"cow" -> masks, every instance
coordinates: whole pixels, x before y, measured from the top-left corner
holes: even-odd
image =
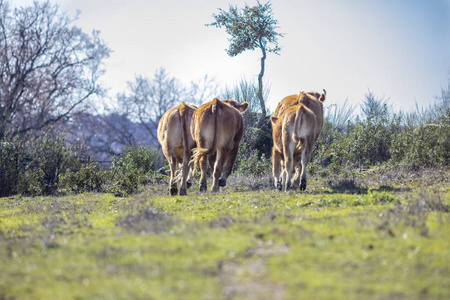
[[[200,192],[205,192],[207,188],[206,178],[207,164],[209,158],[210,165],[213,170],[213,181],[211,189],[212,192],[218,192],[220,186],[226,186],[226,181],[231,172],[237,156],[239,146],[244,132],[243,119],[241,114],[247,110],[249,104],[246,102],[240,104],[233,100],[220,100],[216,98],[210,102],[204,104],[194,111],[191,127],[191,133],[196,143],[197,148],[194,153],[194,171],[200,165],[201,176],[199,184],[199,188]]]
[[[187,195],[187,188],[191,185],[190,181],[191,173],[189,170],[192,149],[196,146],[189,129],[194,111],[197,107],[183,102],[176,107],[168,110],[162,117],[159,123],[157,131],[157,138],[162,147],[162,152],[170,164],[171,176],[169,186],[169,191],[171,195],[176,195],[178,192],[178,181],[180,184],[179,195]],[[180,173],[179,167],[180,163],[182,165]]]
[[[285,104],[289,101],[284,102],[284,106],[275,112],[279,114],[271,117],[274,144],[272,156],[274,184],[277,189],[287,191],[291,183],[291,175],[294,168],[298,169],[294,181],[294,186],[299,184],[300,190],[304,191],[306,188],[306,167],[311,158],[314,143],[320,134],[323,127],[323,103],[326,93],[324,89],[324,94],[319,95],[319,97],[312,93],[301,93],[295,97],[287,97],[283,99],[296,99],[290,102],[290,107]]]
[[[298,95],[291,95],[286,97],[281,100],[277,107],[273,116],[277,117],[282,114],[285,110],[294,105],[296,105],[301,102],[305,104],[314,110],[319,118],[319,124],[323,124],[323,114],[318,113],[323,106],[317,105],[317,101],[314,102],[314,98],[317,100],[320,98],[321,94],[317,92],[310,92],[306,93],[301,91]],[[300,182],[301,165],[296,165],[295,168],[294,186],[299,186]],[[324,98],[326,95],[326,91],[324,88],[323,92]]]
[[[278,104],[273,116],[275,117],[279,117],[285,110],[294,105],[296,105],[303,101],[304,102],[308,101],[307,105],[311,105],[312,101],[311,102],[312,98],[309,96],[315,97],[313,98],[319,99],[321,95],[320,93],[316,92],[307,92],[309,93],[302,92],[298,93],[300,94],[295,95],[291,95],[286,97],[281,100],[279,104]],[[324,91],[324,95],[326,96],[326,90],[322,90]],[[305,98],[305,94],[307,95]]]

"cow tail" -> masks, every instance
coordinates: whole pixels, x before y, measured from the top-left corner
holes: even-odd
[[[187,111],[186,106],[185,107],[184,105],[180,111],[180,118],[182,125],[182,133],[183,139],[184,155],[188,157],[189,157],[190,153],[189,149],[188,136],[187,127],[186,129]]]
[[[213,153],[216,147],[216,140],[218,124],[218,106],[220,101],[216,98],[213,101],[211,108],[211,111],[213,115],[214,119],[214,128],[213,141],[211,146],[210,149],[200,147],[199,143],[198,142],[197,147],[194,151],[193,158],[194,163],[193,166],[193,174],[194,176],[196,172],[199,164],[200,159],[202,156],[209,155]],[[197,141],[200,137],[196,137]]]
[[[297,111],[295,117],[294,127],[294,131],[292,135],[293,140],[297,143],[300,141],[300,136],[299,136],[302,120],[303,115],[304,113],[304,109],[303,105],[300,105],[300,107]]]
[[[184,157],[189,157],[190,155],[189,145],[188,138],[188,134],[186,126],[187,112],[188,114],[185,104],[184,106],[180,106],[179,111],[179,116],[181,124],[182,130],[182,142],[184,150],[183,165],[184,163]],[[181,181],[182,178],[183,168],[179,168],[177,172],[176,179],[177,181]]]

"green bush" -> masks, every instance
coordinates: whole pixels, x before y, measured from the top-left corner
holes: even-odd
[[[58,189],[60,176],[63,176],[69,170],[79,170],[82,164],[81,159],[81,153],[76,152],[73,147],[67,144],[65,139],[61,136],[57,136],[53,138],[48,133],[41,136],[35,140],[28,143],[26,147],[26,156],[28,161],[25,166],[25,174],[21,181],[17,192],[27,195],[34,195],[41,194],[48,195],[55,194]]]
[[[384,122],[368,120],[366,122],[360,121],[346,134],[344,139],[338,141],[338,148],[342,147],[339,152],[341,153],[341,157],[345,159],[349,162],[353,162],[358,166],[365,166],[365,167],[389,160],[390,157],[389,148],[391,141],[391,136],[389,130],[389,125]]]
[[[112,162],[112,166],[110,170],[110,181],[108,191],[113,193],[118,196],[126,196],[137,192],[139,187],[147,182],[150,176],[154,174],[160,164],[160,158],[158,150],[147,147],[136,147],[134,148],[130,148],[120,157],[113,158]]]
[[[30,169],[27,169],[21,177],[19,182],[17,186],[17,191],[22,194],[27,195],[33,196],[40,195],[45,195],[45,175],[44,171],[40,168],[34,168]]]
[[[241,143],[246,145],[245,149],[248,153],[244,153],[250,155],[256,150],[257,150],[259,154],[263,155],[267,158],[271,156],[272,150],[272,127],[271,122],[269,116],[263,121],[259,122],[260,114],[249,111],[245,111],[243,115],[244,123],[244,134]]]
[[[415,167],[421,167],[446,166],[450,164],[450,126],[445,124],[427,124],[414,129],[407,129],[401,132],[393,141],[392,145],[393,161],[399,163],[401,163]]]
[[[23,143],[16,137],[12,138],[8,132],[5,137],[0,141],[0,197],[8,196],[16,193],[18,184],[24,172],[23,166],[25,155],[25,149]]]
[[[355,167],[364,168],[388,162],[392,158],[391,146],[393,139],[401,130],[401,117],[391,113],[391,110],[384,99],[378,99],[370,92],[361,106],[363,114],[352,121],[348,111],[343,110],[339,108],[333,108],[335,113],[330,116],[328,112],[322,133],[319,139],[316,143],[313,157],[316,164],[319,163],[325,166],[330,166],[333,171],[338,171],[344,167],[354,168]],[[345,113],[345,117],[339,119],[336,112],[341,112]]]
[[[104,168],[99,168],[98,164],[89,159],[88,164],[82,164],[78,170],[67,170],[65,174],[60,178],[59,185],[60,189],[69,192],[77,193],[90,192],[101,192],[105,190],[105,185],[108,181],[109,174],[108,169]]]
[[[162,164],[158,150],[144,147],[129,148],[122,156],[113,158],[111,168],[99,168],[98,164],[90,159],[86,161],[83,147],[77,144],[67,145],[66,140],[61,136],[53,137],[49,134],[45,134],[34,140],[25,143],[18,137],[13,138],[7,134],[0,142],[0,196],[4,197],[18,193],[25,195],[49,195],[68,192],[73,193],[92,192],[111,192],[117,195],[123,196],[135,193],[141,185],[147,183],[148,179],[158,168]]]
[[[245,175],[261,175],[270,173],[272,166],[271,159],[265,158],[267,157],[258,151],[260,150],[249,150],[247,144],[243,143],[240,148],[238,156],[239,156],[239,160],[237,164],[236,171],[237,173]]]
[[[36,139],[27,142],[23,141],[17,136],[13,138],[7,134],[0,142],[0,196],[7,196],[19,193],[25,195],[48,195],[57,193],[60,186],[60,180],[68,172],[77,172],[83,167],[83,150],[72,145],[67,145],[66,140],[60,136],[53,138],[48,134],[44,134]]]

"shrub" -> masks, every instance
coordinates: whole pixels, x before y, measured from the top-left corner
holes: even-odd
[[[60,177],[64,175],[67,170],[79,170],[81,167],[81,153],[75,152],[72,146],[66,144],[66,140],[61,136],[53,138],[48,134],[44,134],[35,140],[28,143],[26,149],[26,156],[27,160],[24,167],[25,170],[24,175],[19,184],[19,188],[17,192],[27,195],[32,195],[43,194],[48,195],[53,194],[57,191]]]
[[[59,185],[60,189],[70,192],[78,193],[89,192],[100,192],[104,191],[104,186],[108,180],[109,173],[107,168],[99,168],[98,164],[89,159],[88,164],[82,164],[79,170],[69,170],[60,178]]]
[[[393,138],[400,130],[400,117],[390,113],[391,110],[384,99],[377,99],[370,91],[361,107],[363,114],[352,122],[349,110],[331,107],[332,111],[326,115],[324,127],[321,135],[315,146],[314,155],[316,164],[319,163],[325,166],[331,165],[332,170],[338,170],[343,167],[367,167],[389,161],[391,157],[391,143]],[[345,116],[337,117],[341,112]]]
[[[53,138],[49,134],[45,134],[34,140],[26,142],[21,140],[18,136],[13,138],[7,134],[0,142],[0,196],[7,196],[19,193],[26,195],[46,195],[55,194],[60,186],[60,180],[68,172],[76,173],[82,168],[84,159],[82,147],[76,147],[67,144],[64,138],[60,136]]]
[[[155,173],[160,164],[160,156],[158,150],[147,147],[128,148],[122,156],[113,158],[112,162],[112,166],[110,170],[110,181],[108,191],[113,193],[118,196],[126,196],[135,193],[139,187],[147,182],[149,177]]]
[[[244,155],[248,155],[252,154],[256,149],[260,155],[264,155],[266,158],[271,156],[272,150],[272,127],[271,122],[269,117],[260,122],[259,120],[260,114],[249,111],[245,111],[243,115],[244,125],[244,134],[241,143],[246,145],[245,149],[248,153],[243,153]]]
[[[407,129],[403,131],[393,140],[392,144],[393,162],[402,163],[415,167],[421,167],[446,166],[450,164],[450,126],[445,124],[427,124],[414,129]]]
[[[267,174],[271,172],[271,159],[266,158],[264,154],[263,156],[257,149],[250,152],[247,148],[247,144],[244,143],[240,148],[239,156],[240,160],[237,166],[237,173],[245,175],[258,175],[256,176]]]
[[[21,177],[24,171],[23,168],[23,164],[25,156],[25,149],[23,143],[16,137],[12,138],[8,132],[5,137],[0,141],[0,197],[8,196],[13,194],[17,192],[17,187]]]
[[[17,191],[22,194],[34,196],[38,195],[42,195],[46,194],[45,190],[49,191],[45,187],[45,175],[44,171],[40,168],[33,168],[25,171],[19,182],[17,186]]]

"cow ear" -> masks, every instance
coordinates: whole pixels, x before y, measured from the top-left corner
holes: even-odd
[[[243,103],[238,106],[238,110],[242,113],[246,111],[249,105],[249,103],[247,102],[245,102]]]
[[[319,101],[322,102],[325,100],[325,94],[321,94],[319,98]]]
[[[324,88],[323,91],[324,93],[320,95],[319,100],[321,102],[323,102],[325,100],[326,96],[326,91]]]
[[[273,116],[270,118],[273,125],[275,125],[275,124],[278,119],[277,117]]]

